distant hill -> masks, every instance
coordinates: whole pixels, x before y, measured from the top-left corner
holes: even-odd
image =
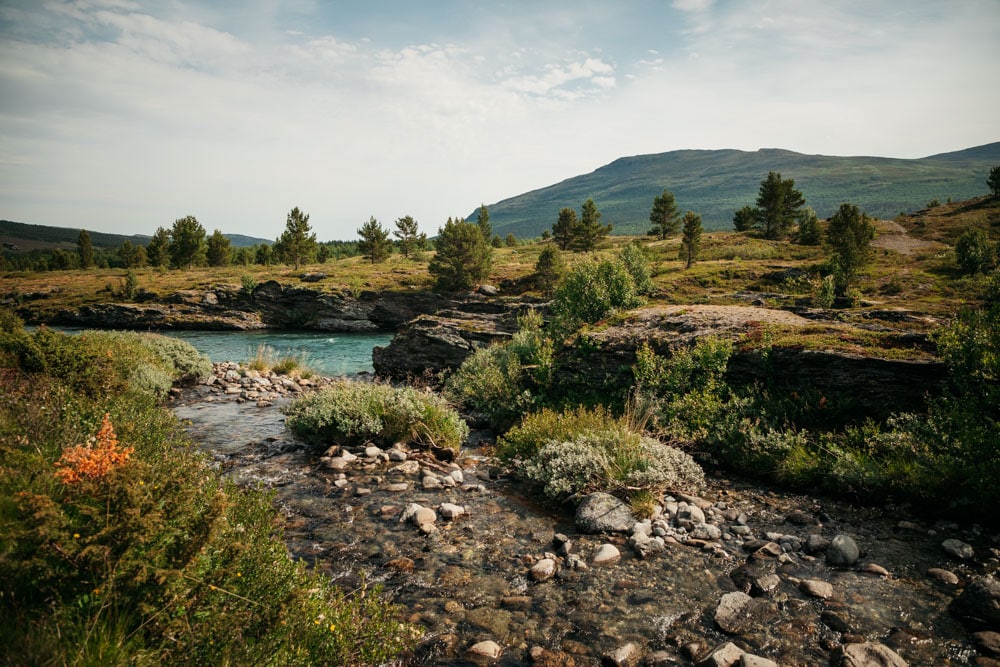
[[[0,220],[0,240],[5,244],[12,244],[23,250],[62,248],[75,248],[80,229],[29,224],[4,220]],[[96,248],[118,248],[126,239],[135,244],[146,244],[152,237],[148,235],[124,235],[104,233],[87,230],[90,236],[92,245]],[[238,234],[226,234],[234,247],[252,246],[261,243],[272,243],[271,239],[261,239]]]
[[[989,169],[1000,163],[1000,142],[963,150],[917,159],[807,155],[780,149],[763,149],[753,152],[734,150],[680,150],[666,153],[623,157],[590,173],[488,205],[493,230],[502,236],[511,232],[522,238],[536,237],[553,225],[564,206],[579,210],[583,201],[592,196],[602,214],[601,222],[614,224],[613,234],[643,234],[649,229],[648,215],[654,198],[666,188],[673,192],[681,211],[692,210],[701,214],[706,229],[731,229],[733,213],[744,205],[754,205],[760,184],[770,171],[779,171],[784,178],[793,178],[808,203],[822,219],[831,216],[845,200],[882,219],[921,209],[931,200],[965,200],[988,192],[985,182]],[[475,210],[468,218],[475,220]]]

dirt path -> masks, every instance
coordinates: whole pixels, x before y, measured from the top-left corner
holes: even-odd
[[[871,246],[875,248],[889,250],[905,255],[910,255],[917,251],[939,247],[937,243],[914,238],[908,235],[906,229],[894,221],[888,220],[879,220],[875,222],[877,235]]]

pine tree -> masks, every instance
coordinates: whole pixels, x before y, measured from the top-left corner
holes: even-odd
[[[362,255],[372,263],[381,262],[388,258],[391,253],[392,247],[389,237],[389,233],[373,215],[357,232],[360,237],[358,247]]]
[[[797,220],[800,211],[805,204],[805,200],[801,192],[794,188],[794,179],[782,179],[781,174],[777,172],[769,172],[768,177],[761,182],[755,210],[757,216],[756,225],[767,239],[778,240],[783,239]]]
[[[544,248],[540,254],[535,266],[534,282],[536,287],[543,292],[550,293],[563,275],[566,269],[565,263],[559,251],[550,245]]]
[[[169,231],[162,227],[158,227],[152,238],[147,245],[146,252],[148,262],[150,266],[158,268],[166,265],[169,260],[169,253],[170,235]]]
[[[228,266],[230,259],[230,250],[231,242],[220,230],[215,229],[207,241],[207,261],[209,266],[216,267]]]
[[[77,241],[77,248],[79,259],[80,269],[91,269],[94,265],[94,252],[89,233],[85,230],[80,230]]]
[[[700,242],[702,231],[702,223],[701,216],[689,210],[683,218],[682,238],[679,257],[686,262],[685,268],[689,269],[694,262],[700,249]]]
[[[286,219],[286,228],[275,244],[280,248],[280,254],[286,263],[292,263],[297,271],[301,264],[310,262],[316,252],[316,235],[311,230],[309,223],[309,215],[295,207],[289,213]]]
[[[571,245],[574,250],[591,252],[595,247],[598,240],[609,235],[612,228],[611,224],[601,226],[600,221],[601,214],[592,198],[588,198],[582,206],[580,220],[576,233],[573,238]]]
[[[396,229],[392,234],[397,237],[399,247],[404,257],[408,257],[417,249],[426,246],[426,235],[418,233],[418,224],[411,216],[407,215],[396,220],[395,223]]]
[[[493,242],[493,232],[488,210],[485,204],[481,204],[477,216],[477,225],[481,232],[486,243],[491,245]]]
[[[1000,164],[991,168],[986,183],[990,190],[994,198],[1000,198]]]
[[[875,234],[873,220],[855,206],[844,202],[835,215],[829,219],[826,234],[826,242],[832,253],[836,267],[835,278],[838,294],[845,295],[848,289],[855,281],[859,271],[870,259],[870,246]]]
[[[818,218],[812,208],[807,207],[800,213],[799,220],[799,228],[797,242],[801,245],[815,246],[820,244],[822,240],[822,234],[819,225]]]
[[[565,206],[560,212],[557,222],[553,224],[552,232],[553,238],[557,246],[562,250],[566,250],[570,248],[577,233],[579,222],[575,210]]]
[[[747,205],[736,211],[734,215],[733,222],[735,230],[739,232],[748,231],[755,227],[759,215],[757,210],[751,206]]]
[[[176,220],[170,234],[171,239],[168,249],[172,266],[179,268],[189,268],[196,265],[201,265],[205,263],[206,253],[205,228],[191,215]]]
[[[485,240],[478,225],[459,218],[453,221],[450,217],[444,228],[439,231],[439,235],[435,241],[436,253],[429,265],[429,271],[436,279],[436,288],[441,291],[457,291],[467,289],[488,277],[492,262],[492,248]]]
[[[653,226],[647,234],[656,236],[662,240],[678,232],[680,214],[673,194],[665,188],[660,196],[655,197],[649,219]]]

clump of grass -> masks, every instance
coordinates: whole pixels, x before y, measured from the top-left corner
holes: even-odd
[[[388,444],[403,442],[416,445],[440,447],[457,451],[468,434],[468,426],[444,398],[431,392],[409,387],[395,387],[388,384],[341,380],[312,394],[298,398],[286,408],[287,426],[301,438],[320,445],[341,441],[373,441]]]
[[[264,373],[271,372],[282,375],[309,377],[314,375],[308,365],[308,356],[304,353],[279,356],[274,348],[265,344],[259,345],[255,354],[246,364],[248,368]]]

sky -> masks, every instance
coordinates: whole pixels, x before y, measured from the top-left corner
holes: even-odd
[[[1000,141],[1000,0],[569,0],[332,0],[0,0],[0,219],[123,234],[148,234],[191,214],[207,229],[273,239],[279,235],[293,206],[306,211],[319,240],[351,240],[372,215],[386,227],[408,214],[432,237],[449,217],[597,169],[619,157],[684,149],[785,149],[811,154],[916,158]]]

